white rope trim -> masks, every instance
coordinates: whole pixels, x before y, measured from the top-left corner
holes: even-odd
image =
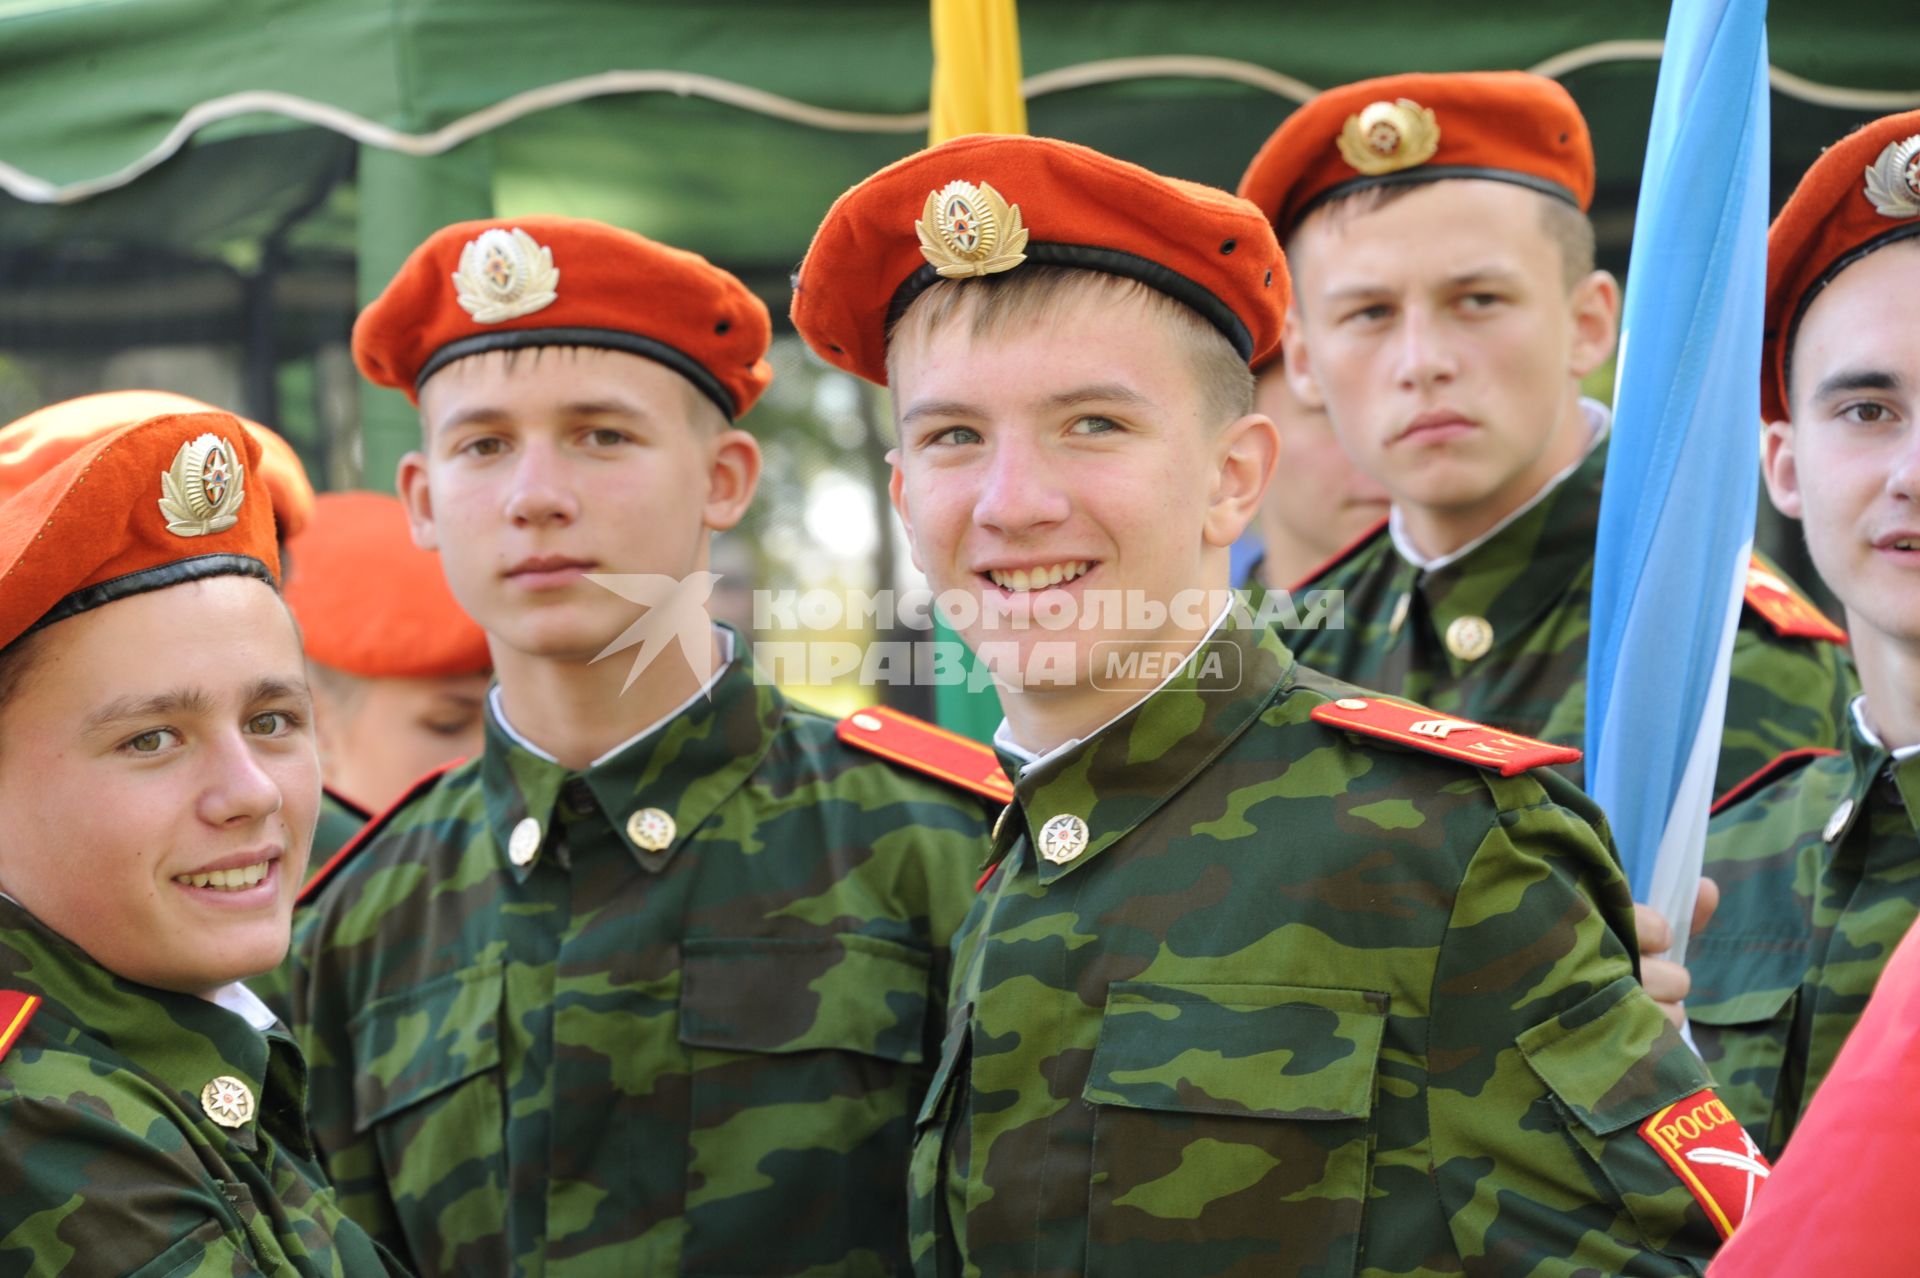
[[[883,114],[852,112],[815,106],[746,85],[698,73],[623,69],[577,78],[521,92],[428,133],[405,133],[337,106],[278,91],[245,91],[202,102],[187,110],[159,143],[134,161],[107,175],[59,185],[0,161],[0,188],[23,202],[69,205],[126,185],[172,157],[203,127],[249,113],[274,114],[328,129],[366,145],[418,157],[438,155],[504,124],[551,108],[603,96],[658,92],[708,99],[756,113],[828,131],[912,134],[928,130],[929,112]],[[1028,99],[1077,88],[1139,79],[1176,78],[1231,81],[1255,87],[1298,103],[1319,91],[1305,82],[1254,63],[1211,56],[1164,55],[1109,59],[1055,69],[1024,79],[1021,92]],[[1855,90],[1817,83],[1774,67],[1769,82],[1781,93],[1816,105],[1881,113],[1920,106],[1920,92]],[[1597,63],[1659,59],[1664,43],[1658,40],[1602,41],[1555,55],[1530,70],[1554,78]]]

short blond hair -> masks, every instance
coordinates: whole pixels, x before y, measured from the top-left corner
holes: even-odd
[[[890,384],[896,379],[895,354],[901,341],[922,342],[964,314],[974,338],[997,338],[1019,330],[1042,327],[1072,307],[1089,302],[1106,308],[1135,299],[1169,331],[1175,349],[1188,364],[1210,425],[1220,428],[1252,411],[1255,387],[1254,374],[1226,336],[1189,306],[1139,281],[1104,272],[1069,267],[1030,265],[1025,268],[980,278],[938,280],[914,299],[888,332],[887,363]]]

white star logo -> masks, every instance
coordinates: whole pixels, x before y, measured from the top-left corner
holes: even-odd
[[[647,610],[592,659],[597,661],[636,645],[639,649],[621,691],[629,690],[644,669],[676,641],[692,672],[703,685],[711,678],[714,670],[712,623],[706,606],[715,585],[722,579],[721,574],[698,570],[680,579],[658,574],[586,574],[587,579],[629,601],[640,605]]]

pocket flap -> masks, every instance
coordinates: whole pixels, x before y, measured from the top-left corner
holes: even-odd
[[[1639,1122],[1664,1106],[1714,1085],[1703,1064],[1634,978],[1624,975],[1561,1015],[1525,1030],[1515,1043],[1537,1076],[1588,1130],[1602,1137]]]
[[[689,940],[684,944],[679,1037],[685,1045],[743,1052],[788,1053],[816,1050],[843,1050],[908,1064],[922,1063],[932,964],[928,952],[866,935],[797,940],[766,938]]]
[[[1389,999],[1385,993],[1279,985],[1189,985],[1132,981],[1111,985],[1084,1096],[1089,1102],[1156,1110],[1310,1120],[1364,1119],[1370,1112]]]
[[[1690,997],[1685,1004],[1689,1019],[1706,1025],[1727,1026],[1768,1023],[1789,1015],[1799,992],[1797,985],[1784,987],[1752,990],[1716,1000],[1697,1003]]]
[[[498,1025],[504,982],[502,965],[497,962],[444,975],[406,992],[373,1002],[355,1016],[349,1026],[354,1058],[355,1130],[362,1133],[384,1117],[424,1100],[500,1063]]]

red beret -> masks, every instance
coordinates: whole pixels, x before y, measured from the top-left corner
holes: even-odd
[[[403,504],[391,495],[359,491],[321,494],[310,526],[288,545],[290,566],[284,594],[301,627],[307,656],[318,664],[356,676],[372,678],[413,678],[484,673],[492,668],[485,632],[460,608],[445,581],[438,555],[413,545]]]
[[[1289,297],[1286,265],[1270,228],[1256,209],[1221,190],[1161,176],[1079,145],[1028,136],[977,135],[958,138],[894,163],[840,196],[818,230],[797,276],[791,314],[797,329],[822,359],[876,383],[886,383],[885,346],[892,325],[920,293],[940,279],[990,275],[1025,262],[1096,270],[1138,280],[1188,305],[1224,333],[1250,363],[1275,347]]]
[[[1418,183],[1447,178],[1482,178],[1516,183],[1565,200],[1584,211],[1590,206],[1596,180],[1589,129],[1573,99],[1557,81],[1526,72],[1396,74],[1324,90],[1293,112],[1264,144],[1240,182],[1239,193],[1259,206],[1285,239],[1320,202],[1344,192],[1379,185]]]
[[[417,404],[419,386],[432,374],[458,358],[486,351],[533,346],[584,346],[624,351],[655,360],[687,378],[732,421],[748,411],[772,378],[766,358],[771,333],[767,307],[737,279],[696,254],[654,242],[633,232],[590,220],[543,215],[458,223],[438,230],[413,252],[387,287],[360,315],[353,331],[352,352],[363,374],[377,384],[402,390]]]
[[[1888,243],[1920,235],[1920,110],[1877,119],[1827,149],[1802,178],[1770,228],[1762,374],[1762,413],[1767,421],[1788,420],[1787,358],[1798,325],[1812,299],[1843,269]]]
[[[279,569],[271,505],[251,486],[262,458],[259,442],[231,414],[208,412],[157,417],[90,440],[50,466],[30,473],[23,464],[0,466],[0,648],[34,628],[131,595],[209,576],[249,575],[271,582]]]
[[[163,391],[131,390],[97,393],[49,405],[0,428],[0,471],[37,475],[92,440],[139,421],[164,414],[223,412],[217,407],[186,396]],[[313,508],[314,490],[296,453],[283,437],[259,424],[240,417],[241,423],[261,446],[262,454],[257,474],[266,487],[281,538],[291,538],[305,527]]]

